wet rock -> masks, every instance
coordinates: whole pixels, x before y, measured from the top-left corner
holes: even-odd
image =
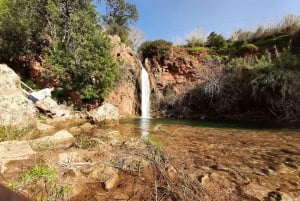
[[[27,141],[9,141],[5,142],[0,142],[0,168],[1,168],[0,172],[4,172],[6,168],[5,166],[8,162],[13,161],[19,160],[23,160],[27,159],[32,156],[36,154],[36,153],[31,147]]]
[[[30,143],[33,149],[41,150],[48,149],[52,149],[67,148],[71,146],[75,141],[75,139],[71,133],[70,133],[66,130],[62,130],[58,132],[51,136],[48,136],[33,140],[30,141]]]
[[[93,122],[99,125],[118,125],[119,123],[119,116],[118,109],[114,106],[110,104],[104,104],[97,109],[92,111],[90,114],[90,118],[91,118]]]
[[[74,126],[77,126],[86,122],[87,121],[79,116],[80,115],[74,114],[76,115],[62,116],[58,117],[56,116],[51,119],[48,119],[47,122],[48,124],[53,126],[57,128],[61,128],[62,129]]]
[[[79,135],[83,133],[89,133],[96,127],[90,123],[84,123],[83,125],[70,128],[69,131],[71,133],[75,135]]]
[[[20,129],[24,128],[35,127],[36,123],[37,112],[34,105],[30,100],[26,98],[20,84],[20,79],[16,73],[6,65],[0,64],[0,77],[1,75],[0,84],[0,109],[1,113],[0,118],[0,128],[1,126]]]

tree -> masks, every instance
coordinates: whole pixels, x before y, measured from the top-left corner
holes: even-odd
[[[59,86],[69,92],[76,92],[85,101],[91,101],[97,99],[102,99],[109,93],[112,88],[117,76],[118,70],[117,66],[110,53],[111,48],[108,36],[103,32],[98,24],[98,17],[94,6],[91,0],[48,0],[48,4],[47,8],[48,14],[47,19],[48,23],[47,30],[52,41],[49,50],[48,62],[50,63],[51,68],[49,69],[51,74],[59,79]]]
[[[41,53],[43,47],[47,45],[42,34],[41,34],[43,29],[46,22],[45,17],[45,8],[46,0],[33,0],[29,1],[23,0],[1,0],[0,3],[0,54],[3,60],[7,60],[29,55],[34,56]]]
[[[191,47],[195,47],[202,46],[204,45],[206,40],[206,36],[205,35],[201,33],[200,29],[198,27],[194,29],[191,33],[186,36],[186,38],[187,46]]]
[[[209,36],[207,38],[207,46],[212,47],[221,48],[225,46],[226,42],[225,38],[220,34],[216,34],[215,32],[211,32]]]
[[[120,36],[121,40],[126,43],[128,39],[128,35],[130,30],[129,25],[137,21],[139,16],[138,13],[136,6],[133,4],[128,3],[123,0],[106,0],[107,14],[103,16],[102,17],[103,20],[106,26],[108,33],[113,34]]]
[[[142,43],[138,50],[143,60],[147,58],[154,58],[154,57],[161,60],[166,59],[167,59],[170,57],[172,50],[172,46],[173,46],[172,42],[160,39],[161,40],[147,41],[143,43]]]
[[[138,51],[138,48],[141,44],[145,38],[145,35],[140,29],[133,27],[131,28],[130,29],[130,30],[128,38],[130,44],[133,50],[136,52]]]

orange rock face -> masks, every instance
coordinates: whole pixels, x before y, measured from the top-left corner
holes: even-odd
[[[154,84],[153,88],[156,88],[161,91],[165,90],[168,86],[172,86],[174,90],[178,94],[184,92],[185,87],[189,87],[198,83],[202,81],[198,75],[200,70],[203,66],[202,58],[204,53],[200,53],[196,55],[192,55],[187,52],[184,48],[174,48],[173,52],[170,58],[166,60],[162,61],[158,61],[155,59],[146,59],[145,62],[146,68],[152,72],[152,79]]]

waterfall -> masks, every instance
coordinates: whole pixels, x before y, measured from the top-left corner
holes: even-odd
[[[141,77],[142,87],[141,92],[142,90],[141,99],[141,110],[142,114],[141,117],[144,118],[151,118],[150,111],[150,85],[149,76],[147,72],[143,66],[142,68]]]

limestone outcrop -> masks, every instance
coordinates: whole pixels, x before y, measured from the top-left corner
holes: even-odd
[[[89,117],[92,121],[94,123],[100,125],[118,125],[119,123],[119,115],[118,108],[117,108],[111,104],[105,103],[107,104],[105,104],[101,106],[97,109],[90,112]]]
[[[20,84],[20,79],[18,75],[11,69],[7,65],[1,64],[0,67],[0,112],[1,110],[0,117],[0,126],[14,128],[23,129],[21,128],[35,127],[36,123],[36,118],[37,112],[35,107],[33,103],[24,96],[23,91]]]

